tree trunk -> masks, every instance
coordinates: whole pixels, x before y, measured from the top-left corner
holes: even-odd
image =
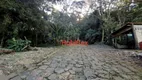
[[[38,38],[38,34],[36,32],[36,39],[35,46],[37,46]]]
[[[1,41],[0,47],[3,47],[4,39],[4,33],[3,33]]]
[[[102,29],[102,37],[101,42],[104,42],[104,29]]]

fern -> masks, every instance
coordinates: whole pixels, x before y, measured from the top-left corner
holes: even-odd
[[[12,49],[18,52],[21,51],[25,50],[24,49],[24,47],[28,47],[30,45],[31,41],[27,40],[17,39],[17,40],[14,38],[11,39],[6,42],[8,43],[8,47],[6,48],[11,49]]]

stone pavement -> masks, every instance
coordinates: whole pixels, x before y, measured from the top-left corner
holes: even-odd
[[[134,64],[133,60],[129,59],[128,55],[126,55],[126,52],[114,49],[107,46],[103,46],[99,45],[95,46],[91,45],[93,46],[79,46],[67,47],[67,48],[56,53],[56,55],[50,59],[49,60],[45,60],[38,64],[39,66],[36,68],[32,70],[28,70],[23,72],[12,78],[9,80],[142,80],[140,73],[141,68],[139,68]]]

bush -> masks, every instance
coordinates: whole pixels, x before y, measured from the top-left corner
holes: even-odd
[[[90,30],[87,30],[85,36],[85,40],[89,42],[89,44],[93,44],[99,39],[98,36],[100,36],[100,32],[92,29],[88,29]]]
[[[6,48],[11,49],[12,49],[18,52],[21,51],[22,51],[29,47],[31,42],[32,41],[27,40],[17,39],[17,40],[14,38],[11,39],[7,41],[8,47]]]

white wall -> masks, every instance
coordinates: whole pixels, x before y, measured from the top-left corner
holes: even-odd
[[[142,25],[133,25],[133,30],[135,39],[136,47],[139,48],[139,42],[142,42]]]

